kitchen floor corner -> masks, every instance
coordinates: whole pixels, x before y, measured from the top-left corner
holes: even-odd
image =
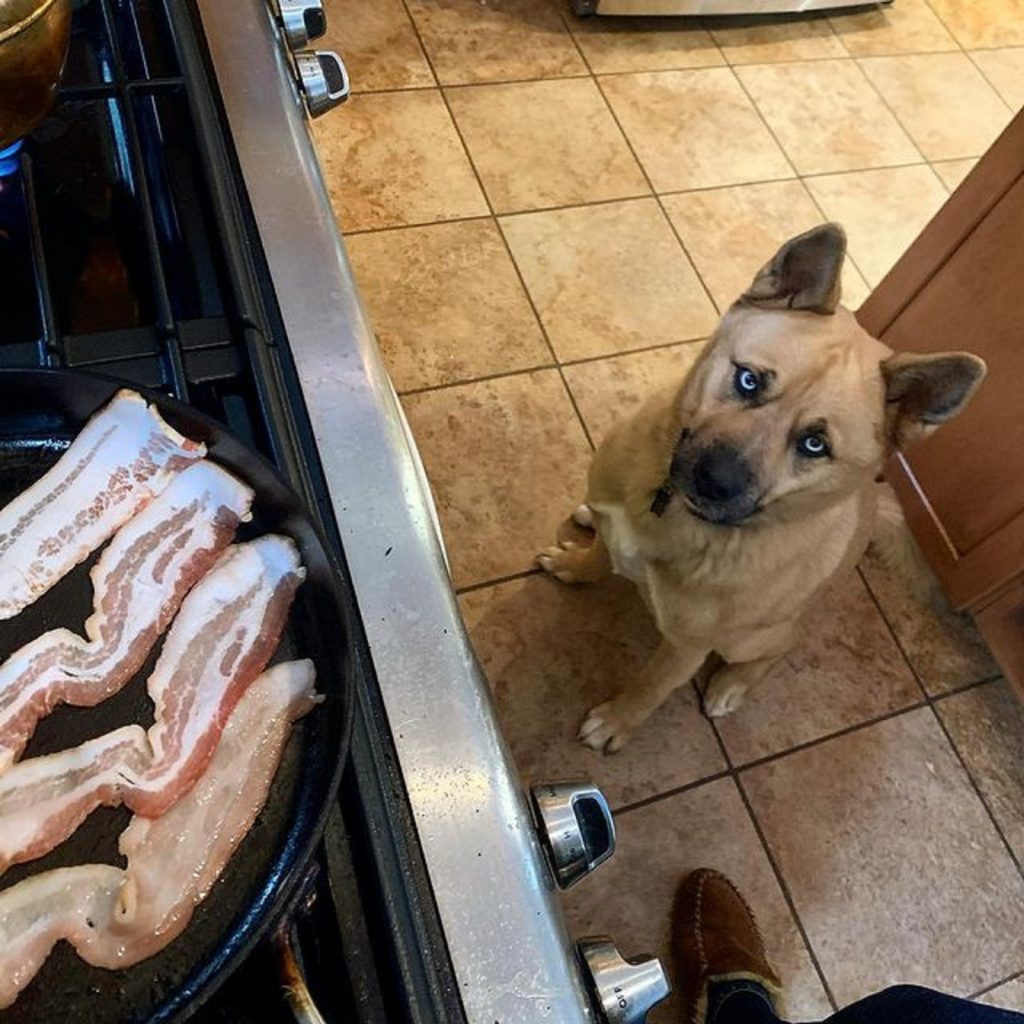
[[[329,0],[330,39],[349,64],[355,93],[348,105],[315,123],[318,147],[358,281],[431,480],[465,617],[524,781],[583,775],[602,785],[616,809],[620,852],[564,901],[574,934],[612,932],[625,951],[656,950],[670,966],[670,914],[675,886],[687,869],[712,865],[737,878],[760,917],[795,1019],[815,1017],[890,983],[913,982],[1024,1010],[1024,715],[971,626],[957,615],[921,604],[870,559],[814,610],[802,645],[737,714],[714,725],[702,717],[693,691],[678,693],[623,753],[605,759],[573,739],[582,713],[635,673],[655,643],[655,630],[633,590],[621,581],[571,590],[537,574],[532,559],[581,497],[589,451],[607,429],[661,380],[684,373],[722,312],[781,240],[824,219],[844,222],[851,240],[844,301],[857,307],[1024,102],[1024,9],[1019,0],[897,0],[891,7],[830,16],[758,20],[576,19],[565,0]],[[658,1024],[680,1020],[672,1001],[651,1014]]]

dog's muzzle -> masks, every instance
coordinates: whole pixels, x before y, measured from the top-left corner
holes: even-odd
[[[733,445],[722,441],[716,441],[694,452],[692,458],[680,457],[684,453],[678,452],[673,462],[672,480],[685,496],[687,507],[692,514],[709,522],[722,525],[736,525],[753,515],[759,509],[759,497],[756,474],[746,457]]]

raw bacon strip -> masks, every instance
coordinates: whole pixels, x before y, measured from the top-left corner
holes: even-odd
[[[0,777],[0,873],[12,865],[42,856],[68,837],[94,809],[102,805],[115,806],[121,803],[124,787],[144,771],[150,760],[150,751],[145,732],[139,725],[130,725],[106,734],[69,750],[24,761]]]
[[[295,545],[285,537],[269,536],[229,548],[184,600],[147,686],[156,706],[156,721],[147,734],[138,726],[129,726],[58,754],[22,761],[0,776],[0,874],[13,864],[41,857],[67,838],[95,807],[125,805],[138,814],[156,818],[190,789],[211,759],[225,723],[243,693],[264,668],[278,643],[294,593],[304,576]]]
[[[209,569],[220,552],[232,541],[238,523],[248,518],[253,492],[225,471],[205,460],[186,469],[155,499],[119,531],[92,571],[94,611],[83,627],[87,640],[65,629],[52,630],[14,653],[0,668],[0,773],[18,758],[40,719],[61,702],[92,707],[121,689],[139,667],[173,617],[186,593]]]
[[[230,717],[213,758],[191,792],[157,821],[134,817],[119,844],[128,861],[126,871],[106,865],[91,865],[45,872],[0,893],[0,1009],[10,1006],[38,971],[58,939],[68,939],[87,963],[113,969],[128,967],[159,952],[186,928],[196,906],[203,900],[264,805],[293,721],[306,714],[319,699],[313,693],[314,673],[311,661],[281,664],[263,674],[249,689]]]
[[[157,818],[190,789],[210,760],[225,722],[250,684],[262,672],[278,644],[294,596],[305,575],[294,543],[286,537],[270,535],[230,548],[184,602],[146,687],[155,705],[155,722],[148,734],[153,753],[152,766],[125,794],[124,802],[134,813]]]
[[[124,872],[114,866],[95,864],[48,871],[28,879],[0,893],[0,1010],[10,1007],[40,969],[59,939],[82,935],[90,930],[87,922],[103,922],[109,920],[124,881]]]
[[[44,476],[0,511],[0,579],[5,580],[0,602],[0,619],[10,618],[29,605],[106,540],[141,507],[162,490],[175,474],[205,454],[205,446],[187,439],[171,428],[138,393],[121,389],[104,409],[91,419],[58,462]]]
[[[282,664],[266,672],[252,685],[230,716],[210,763],[189,794],[156,820],[135,816],[119,840],[120,851],[127,859],[124,884],[119,892],[109,931],[92,930],[76,947],[87,963],[112,969],[134,964],[155,954],[183,931],[263,807],[293,722],[307,713],[321,699],[314,694],[315,670],[310,660]],[[178,857],[168,858],[167,850],[181,851]]]

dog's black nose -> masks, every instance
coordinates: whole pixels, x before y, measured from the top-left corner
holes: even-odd
[[[731,445],[715,442],[702,452],[693,466],[693,483],[697,496],[709,502],[724,503],[741,497],[753,484],[753,474],[749,464],[740,452]]]

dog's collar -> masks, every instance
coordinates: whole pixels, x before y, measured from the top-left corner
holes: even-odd
[[[661,517],[666,510],[674,494],[674,490],[668,481],[656,491],[650,507],[650,512],[657,517]]]

